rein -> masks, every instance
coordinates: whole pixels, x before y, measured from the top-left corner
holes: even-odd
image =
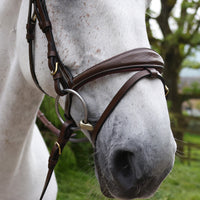
[[[144,78],[149,78],[153,79],[158,78],[162,81],[166,94],[169,92],[160,73],[163,71],[164,63],[160,55],[148,48],[140,48],[131,50],[115,56],[96,65],[88,69],[74,77],[71,73],[69,68],[63,64],[58,54],[53,36],[51,23],[46,6],[45,0],[29,0],[29,8],[27,24],[27,33],[26,37],[29,45],[29,54],[30,70],[34,81],[36,85],[42,92],[46,94],[40,85],[35,74],[34,55],[34,48],[35,32],[36,20],[37,20],[40,28],[45,35],[48,42],[47,52],[48,66],[54,82],[54,87],[57,94],[56,101],[56,112],[62,124],[61,130],[52,127],[54,125],[48,125],[55,131],[58,138],[50,154],[48,167],[49,169],[40,199],[42,200],[54,169],[62,152],[63,149],[75,130],[79,129],[88,131],[90,136],[90,140],[94,147],[98,134],[106,120],[123,97],[138,81]],[[131,76],[119,90],[108,105],[99,119],[94,126],[88,122],[87,104],[79,94],[78,89],[89,82],[108,75],[116,73],[122,73],[124,72],[138,72],[132,76]],[[84,112],[84,119],[79,122],[81,123],[77,126],[70,113],[73,95],[78,97],[83,106]],[[58,108],[59,100],[60,96],[66,96],[65,115],[65,120],[61,118]],[[49,122],[45,120],[40,112],[41,118],[48,124]]]

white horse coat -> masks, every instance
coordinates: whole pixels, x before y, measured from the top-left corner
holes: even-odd
[[[35,123],[36,114],[44,95],[34,85],[29,69],[28,48],[26,40],[26,24],[28,9],[28,0],[1,0],[0,5],[0,59],[1,63],[0,72],[0,178],[0,199],[7,200],[19,199],[23,200],[27,199],[32,200],[39,199],[47,171],[48,151]],[[74,75],[106,59],[130,49],[141,47],[149,47],[145,23],[145,11],[149,3],[149,0],[107,0],[85,1],[55,0],[46,2],[48,8],[57,47],[62,60],[71,70]],[[126,95],[106,122],[99,134],[97,142],[96,162],[99,168],[105,168],[98,177],[107,196],[111,196],[123,199],[123,192],[110,173],[111,167],[110,161],[114,152],[123,149],[137,153],[134,170],[137,179],[141,178],[143,173],[138,160],[142,160],[149,173],[163,179],[172,168],[176,146],[171,132],[169,118],[162,83],[158,80],[143,79]],[[131,75],[126,73],[102,78],[85,86],[80,92],[89,104],[90,119],[97,120],[116,92]],[[37,25],[36,32],[36,47],[35,56],[36,74],[43,89],[50,95],[55,97],[52,78],[47,67],[46,50],[46,40]],[[55,176],[53,176],[44,199],[55,200],[57,191]],[[73,105],[72,114],[76,121],[82,119],[78,111],[80,106],[77,100]],[[160,183],[155,183],[155,186],[148,191],[143,191],[138,197],[146,197],[154,192]],[[104,175],[110,180],[104,182]],[[131,145],[127,144],[128,140],[132,141]],[[124,198],[134,198],[130,195]]]

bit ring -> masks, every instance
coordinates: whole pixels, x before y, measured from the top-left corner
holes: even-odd
[[[78,98],[81,102],[83,107],[84,113],[84,118],[83,122],[86,123],[88,122],[88,111],[86,103],[82,96],[77,92],[75,90],[71,89],[65,89],[62,91],[70,94],[72,94],[78,97]],[[59,108],[58,108],[60,96],[58,95],[57,95],[55,103],[55,107],[56,113],[58,117],[62,124],[63,122],[64,124],[64,120],[63,120],[59,111]]]

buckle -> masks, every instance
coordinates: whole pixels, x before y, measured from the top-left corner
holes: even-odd
[[[57,145],[59,151],[59,155],[63,154],[62,153],[62,151],[59,143],[57,142],[55,142],[55,145]]]
[[[82,120],[81,119],[79,126],[80,124],[80,128],[84,130],[93,131],[94,129],[94,128],[90,123],[86,123]]]
[[[165,95],[166,97],[169,93],[169,89],[167,85],[165,84],[164,88],[165,90]]]

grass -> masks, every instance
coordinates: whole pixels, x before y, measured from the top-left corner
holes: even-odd
[[[190,147],[190,145],[188,146],[184,144],[184,150],[185,156],[188,156],[186,157],[190,156],[190,158],[195,159],[199,161],[200,161],[200,136],[198,135],[186,133],[184,135],[184,141],[190,143],[195,144],[195,147],[193,144],[193,147]],[[189,160],[188,163],[189,164],[190,164]]]
[[[200,144],[200,135],[193,134],[187,133],[185,133],[184,136],[184,141],[191,142],[192,143],[196,143]]]

